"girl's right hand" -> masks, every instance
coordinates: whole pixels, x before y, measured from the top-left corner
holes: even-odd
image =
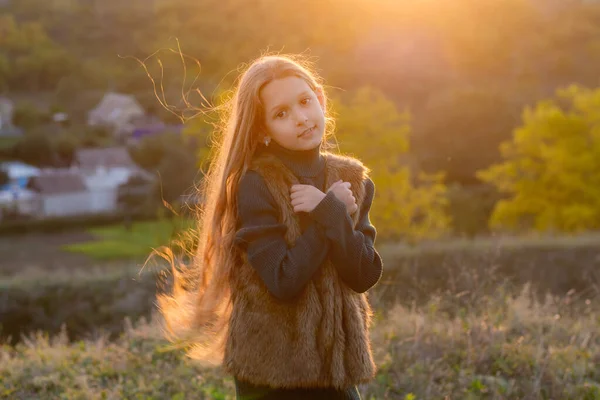
[[[357,211],[358,207],[355,198],[350,190],[351,184],[350,182],[346,182],[339,180],[331,185],[327,192],[332,191],[338,199],[342,201],[346,206],[347,211],[350,215]]]

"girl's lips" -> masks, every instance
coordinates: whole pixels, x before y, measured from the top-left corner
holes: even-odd
[[[311,135],[315,130],[316,126],[314,126],[311,128],[306,130],[297,137],[301,138],[306,137]]]

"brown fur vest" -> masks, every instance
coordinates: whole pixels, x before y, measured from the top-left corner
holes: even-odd
[[[240,379],[254,384],[285,388],[298,387],[332,387],[341,388],[370,381],[376,372],[369,339],[369,330],[372,313],[366,295],[356,293],[342,282],[330,261],[326,260],[300,295],[291,302],[280,301],[271,295],[255,270],[250,266],[244,252],[239,267],[234,268],[232,280],[232,310],[224,357],[224,369]],[[298,183],[297,178],[273,155],[265,154],[254,160],[251,168],[261,174],[281,211],[281,220],[288,228],[285,239],[291,247],[301,234],[298,214],[294,213],[289,194],[290,186]],[[359,210],[364,198],[364,180],[368,169],[355,159],[326,153],[326,188],[339,179],[350,182]],[[354,224],[358,223],[359,211],[352,215]]]

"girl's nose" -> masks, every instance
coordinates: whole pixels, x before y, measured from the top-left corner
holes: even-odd
[[[298,112],[296,120],[297,120],[297,124],[300,125],[306,124],[308,122],[308,118],[307,116],[300,112]]]

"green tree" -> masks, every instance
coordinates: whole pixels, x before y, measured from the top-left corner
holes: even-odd
[[[181,137],[175,134],[164,133],[145,137],[137,146],[131,148],[130,152],[133,160],[140,166],[145,169],[154,170],[158,167],[169,151],[174,148],[183,148],[185,145]]]
[[[160,182],[159,183],[159,196],[165,201],[169,203],[177,203],[182,195],[189,193],[195,187],[197,170],[195,156],[188,150],[183,148],[179,149],[170,148],[166,153],[158,168]]]
[[[55,150],[57,156],[60,160],[63,165],[69,165],[73,162],[75,153],[77,149],[80,145],[80,139],[73,133],[68,131],[64,131],[55,138],[53,142],[53,146]]]
[[[390,239],[402,238],[413,240],[438,237],[447,233],[451,221],[445,211],[447,205],[446,194],[446,187],[442,182],[442,174],[429,175],[422,173],[417,174],[416,168],[411,168],[408,137],[410,130],[408,113],[399,113],[394,104],[378,91],[368,87],[358,90],[348,102],[334,101],[334,107],[338,115],[336,123],[338,130],[337,136],[341,152],[359,157],[371,170],[370,175],[376,186],[375,198],[371,214],[372,220],[382,238]]]
[[[0,72],[0,76],[4,75],[9,87],[13,89],[28,90],[54,89],[61,77],[69,75],[74,69],[76,63],[67,50],[57,44],[48,37],[43,25],[38,22],[27,22],[19,24],[11,14],[0,14],[0,59],[4,60]]]
[[[206,114],[200,114],[186,122],[183,132],[184,137],[189,138],[197,149],[196,155],[198,166],[202,169],[206,168],[211,155],[212,141],[212,135],[215,129],[216,124],[218,120],[216,112],[210,112]]]
[[[22,103],[18,104],[13,113],[12,121],[15,126],[20,127],[26,130],[31,130],[37,127],[43,123],[49,121],[49,116],[45,113],[32,104],[27,102]]]
[[[131,154],[134,161],[139,165],[157,176],[156,197],[169,203],[176,202],[182,194],[193,188],[198,168],[197,164],[195,147],[189,144],[189,138],[173,133],[166,133],[147,137],[138,146],[131,149]]]
[[[41,166],[48,166],[53,165],[55,158],[55,153],[53,144],[51,139],[42,132],[33,132],[26,135],[15,145],[14,152],[15,157],[24,162],[32,165]]]
[[[504,161],[480,172],[478,176],[483,180],[496,186],[507,198],[498,202],[490,220],[490,226],[497,229],[531,229],[539,231],[553,231],[574,232],[600,228],[600,89],[593,90],[576,86],[557,91],[554,99],[541,101],[533,107],[526,108],[523,114],[523,125],[514,131],[512,140],[501,145],[501,151]]]
[[[0,170],[0,186],[5,184],[9,182],[9,176],[7,172],[5,170],[1,169]]]

